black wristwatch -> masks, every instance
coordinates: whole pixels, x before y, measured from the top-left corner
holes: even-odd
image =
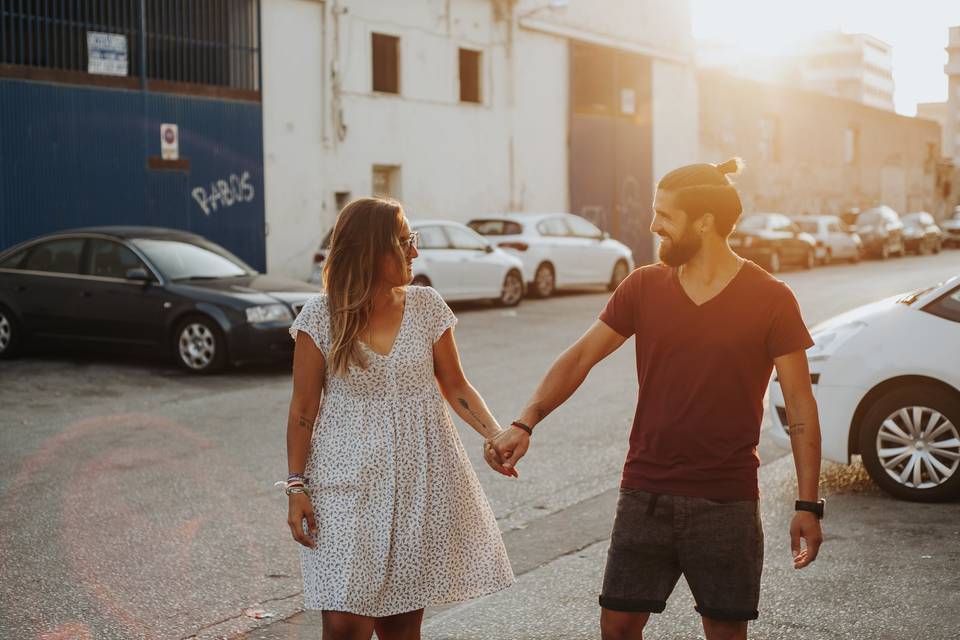
[[[814,513],[818,519],[822,519],[824,515],[824,510],[825,500],[821,499],[815,502],[797,500],[795,503],[795,511],[808,511]]]

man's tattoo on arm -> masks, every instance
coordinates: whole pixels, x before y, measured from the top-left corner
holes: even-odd
[[[785,429],[789,436],[792,437],[801,435],[805,430],[805,424],[801,422],[786,425]]]
[[[458,398],[458,402],[482,428],[485,432],[487,430],[487,426],[484,422],[470,407],[468,402],[463,398]]]

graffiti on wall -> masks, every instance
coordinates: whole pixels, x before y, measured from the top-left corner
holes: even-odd
[[[201,186],[195,187],[191,192],[194,199],[198,204],[205,215],[209,216],[211,212],[215,212],[221,207],[230,207],[238,203],[249,202],[253,200],[256,194],[253,186],[250,182],[250,173],[244,170],[240,175],[232,174],[226,178],[216,180],[210,183],[209,190]]]

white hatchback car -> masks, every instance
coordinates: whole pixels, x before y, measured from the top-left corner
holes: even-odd
[[[418,258],[413,261],[414,284],[434,287],[446,301],[491,299],[504,306],[517,306],[524,296],[523,263],[517,258],[494,246],[482,236],[460,223],[441,220],[414,220],[409,222],[411,230],[419,233]],[[313,269],[308,282],[322,285],[322,270],[329,246],[332,231],[327,233],[314,257]]]
[[[615,240],[584,218],[566,213],[541,214],[529,213],[507,213],[481,217],[471,220],[468,225],[523,261],[525,276],[531,292],[539,297],[549,297],[558,288],[605,285],[612,290],[635,268],[631,248]]]
[[[828,264],[835,259],[845,259],[854,262],[859,262],[862,256],[863,250],[862,242],[858,234],[848,227],[839,217],[826,215],[802,216],[793,219],[801,230],[811,235],[816,241],[815,255],[817,261],[823,264]]]
[[[870,476],[882,489],[898,498],[920,501],[940,501],[960,496],[960,275],[938,285],[904,295],[896,296],[843,313],[813,328],[814,345],[807,353],[820,416],[823,458],[847,464],[853,454],[860,454]],[[782,391],[775,375],[769,394],[774,441],[789,448],[789,437],[783,428],[787,420]]]

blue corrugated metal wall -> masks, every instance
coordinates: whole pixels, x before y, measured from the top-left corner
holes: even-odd
[[[59,85],[15,80],[0,80],[0,249],[46,232],[81,226],[115,224],[163,226],[192,231],[221,244],[261,271],[265,269],[262,128],[262,110],[259,103],[188,97],[135,91]],[[161,171],[148,169],[148,156],[160,156],[160,123],[173,123],[179,126],[181,158],[189,160],[189,171]]]

